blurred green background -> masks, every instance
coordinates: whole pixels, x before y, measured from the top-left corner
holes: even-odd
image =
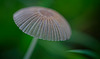
[[[25,34],[20,30],[18,28],[15,24],[13,20],[13,16],[14,12],[15,12],[20,9],[23,8],[31,6],[40,6],[47,7],[53,9],[57,11],[61,14],[66,18],[70,25],[72,30],[72,34],[70,40],[68,40],[61,42],[55,42],[43,40],[38,40],[38,42],[33,53],[31,57],[31,59],[100,59],[100,24],[100,0],[0,0],[0,59],[23,59],[23,57],[30,43],[33,38],[30,36],[26,34]]]

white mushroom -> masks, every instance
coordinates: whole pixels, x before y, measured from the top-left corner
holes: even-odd
[[[28,8],[24,8],[16,12],[13,17],[16,24],[19,28],[20,29],[25,33],[32,36],[36,38],[35,40],[38,39],[42,39],[52,41],[63,41],[69,39],[71,35],[71,32],[70,27],[68,23],[64,18],[64,17],[60,15],[60,14],[55,11],[54,10],[42,7],[30,7]],[[31,49],[34,48],[33,46]]]

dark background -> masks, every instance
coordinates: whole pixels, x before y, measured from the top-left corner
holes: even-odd
[[[71,27],[72,31],[72,34],[70,40],[68,40],[61,42],[54,42],[43,40],[38,40],[38,42],[33,53],[31,57],[31,59],[100,59],[100,0],[0,0],[0,59],[22,59],[32,39],[32,37],[26,34],[25,34],[20,30],[18,28],[14,22],[13,20],[13,16],[14,12],[15,12],[20,9],[23,8],[31,6],[40,6],[47,7],[53,9],[57,11],[65,17],[69,23]]]

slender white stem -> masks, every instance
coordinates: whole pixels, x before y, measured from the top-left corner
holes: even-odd
[[[34,51],[35,46],[37,42],[38,38],[33,38],[35,39],[32,39],[31,43],[23,59],[30,59],[31,56],[33,51]]]

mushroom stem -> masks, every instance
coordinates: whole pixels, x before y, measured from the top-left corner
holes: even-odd
[[[37,42],[38,38],[33,38],[35,39],[32,39],[31,43],[23,59],[30,59],[31,56],[33,51],[34,51],[35,46]]]

